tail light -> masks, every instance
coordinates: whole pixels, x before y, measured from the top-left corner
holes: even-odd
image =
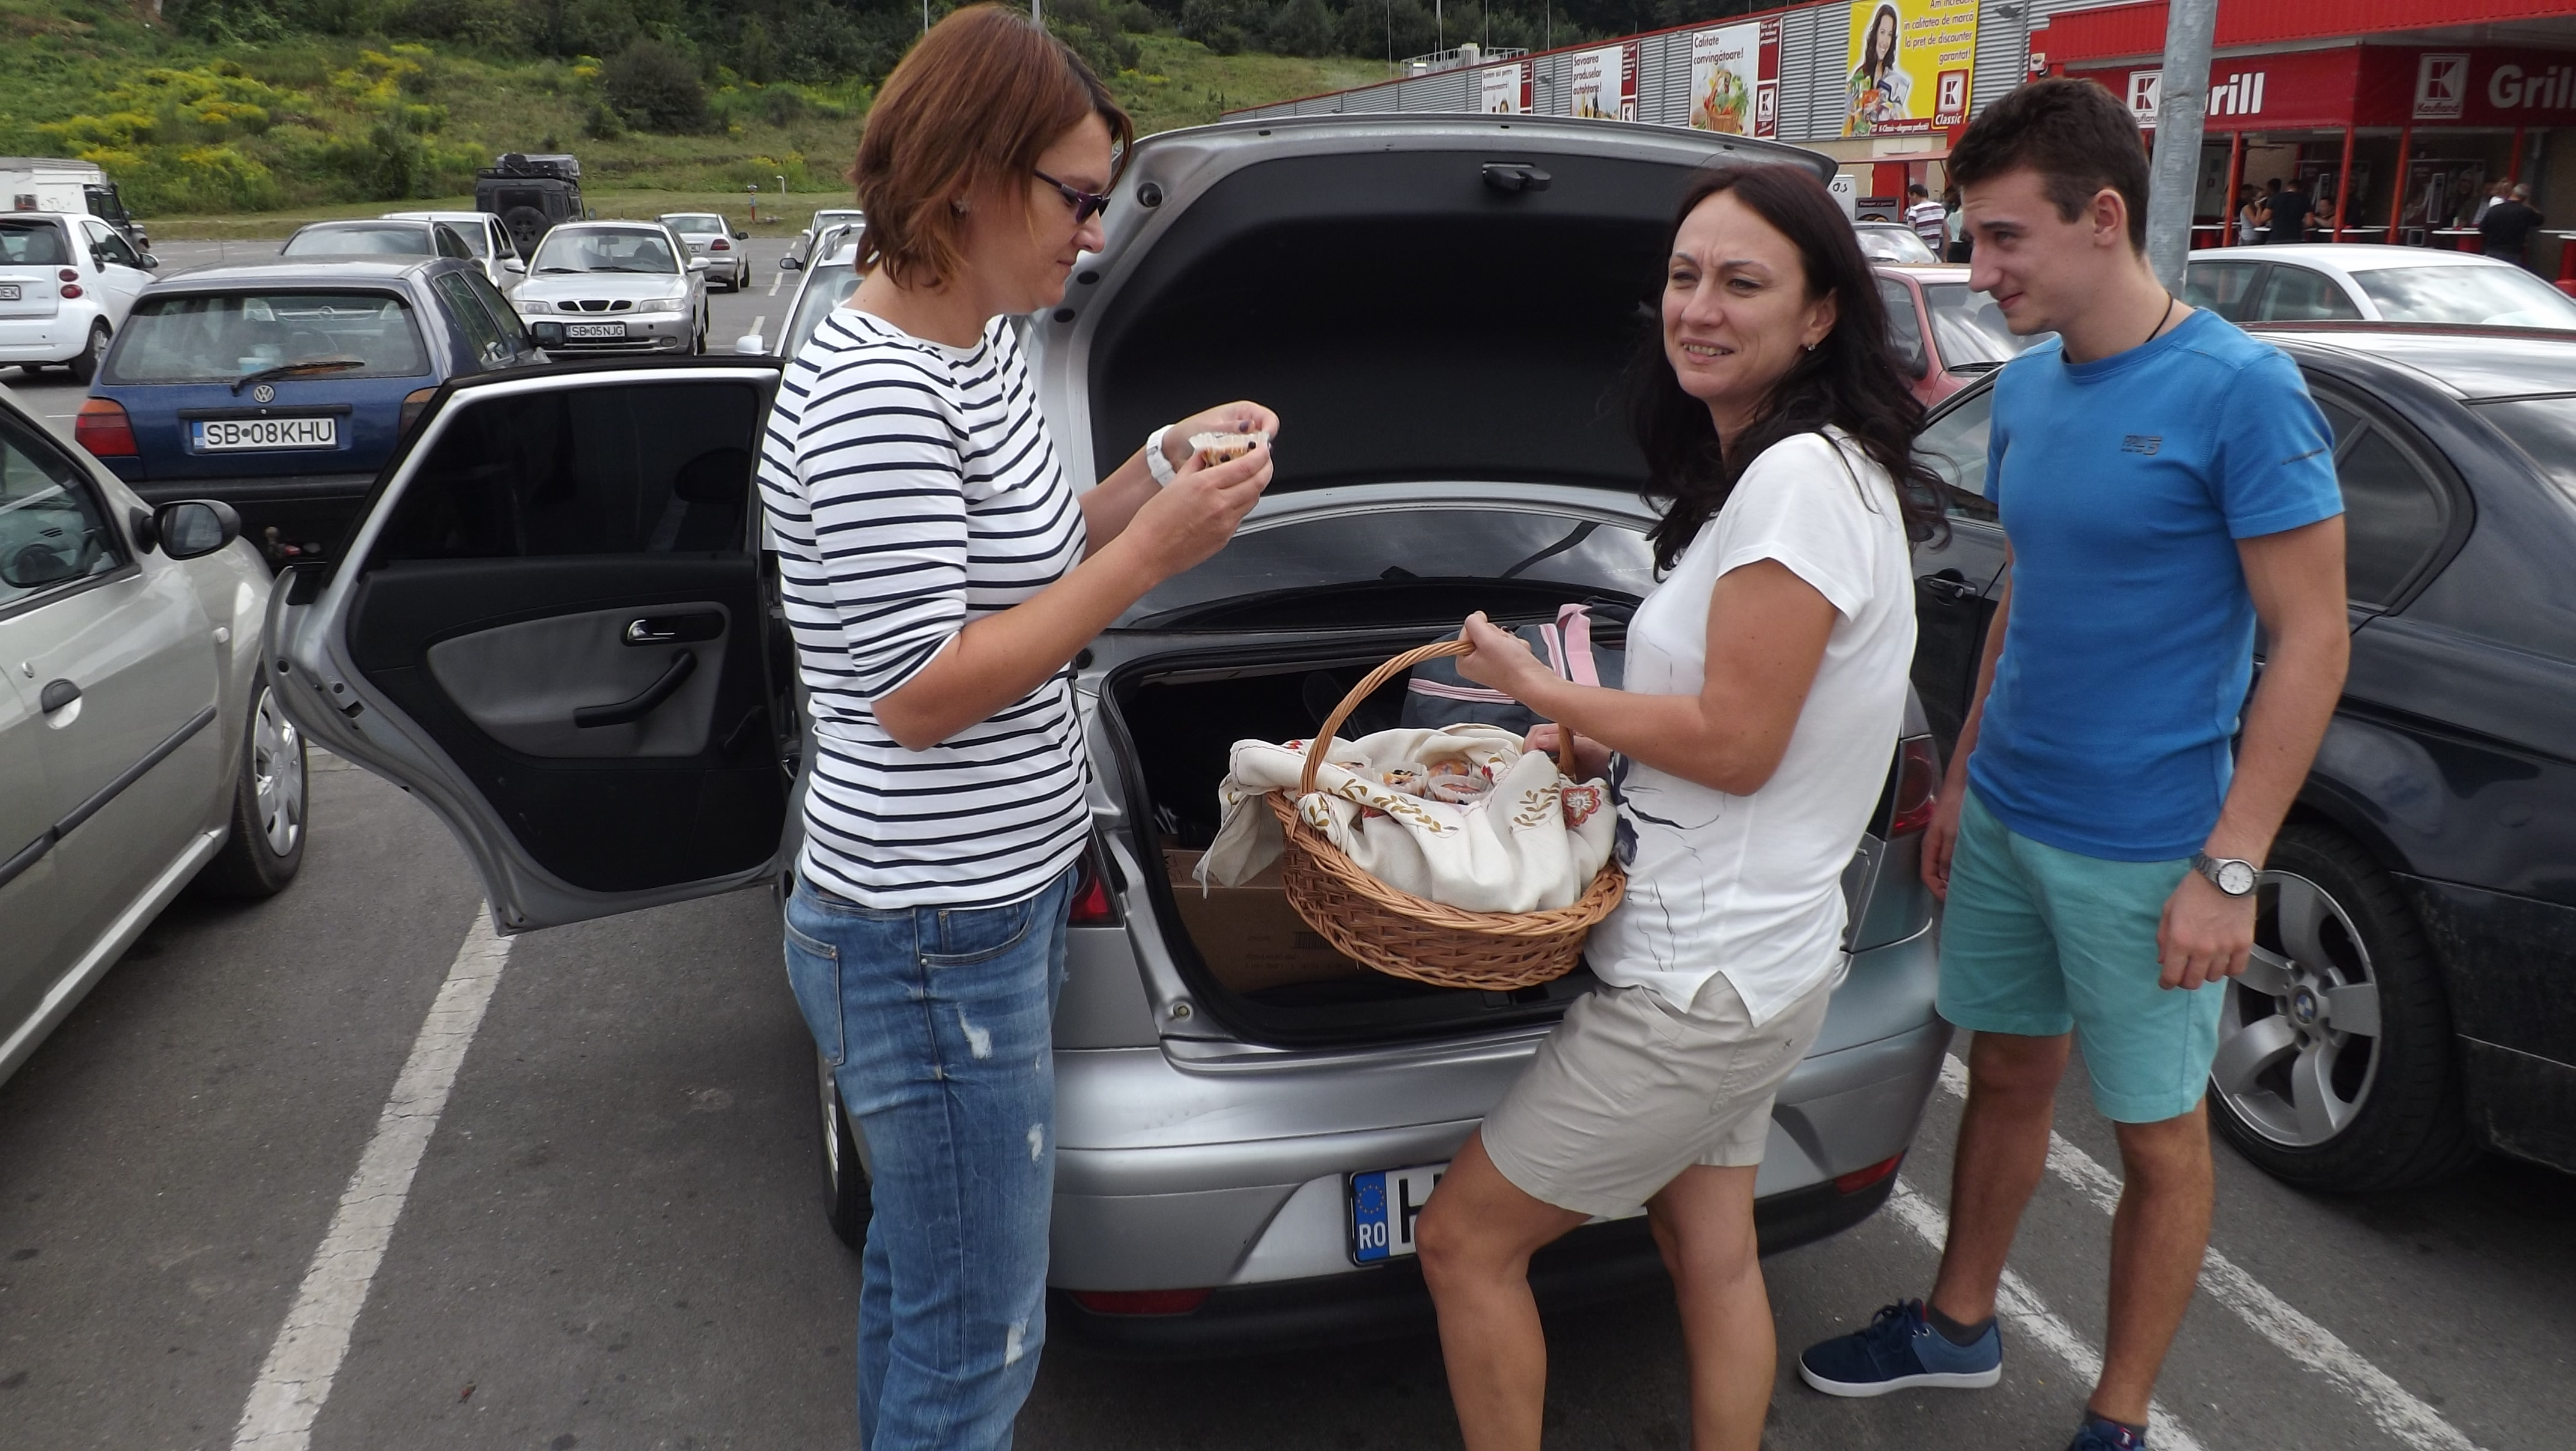
[[[730,250],[729,241],[719,237],[710,242],[710,251],[723,251]]]
[[[1901,1154],[1863,1168],[1836,1177],[1833,1182],[1837,1191],[1847,1195],[1856,1193],[1888,1178],[1896,1172],[1902,1161]]]
[[[77,282],[63,282],[59,288],[59,296],[67,300],[78,299],[84,295],[84,290]]]
[[[1096,1314],[1131,1316],[1175,1315],[1191,1313],[1204,1305],[1213,1292],[1207,1288],[1136,1291],[1074,1291],[1069,1293],[1076,1304]]]
[[[68,268],[58,269],[58,281],[65,283],[75,283],[79,280],[80,274],[76,269]]]
[[[102,458],[139,456],[139,452],[128,413],[121,404],[109,399],[92,397],[84,402],[75,420],[74,437],[76,442],[94,455]]]
[[[1890,838],[1920,833],[1928,827],[1935,811],[1941,776],[1938,754],[1930,737],[1918,736],[1902,740],[1889,831]]]
[[[1114,904],[1100,870],[1096,850],[1087,850],[1079,862],[1079,872],[1074,887],[1068,925],[1106,925],[1117,921]]]
[[[399,431],[407,435],[437,391],[435,387],[416,389],[405,395],[401,405]]]

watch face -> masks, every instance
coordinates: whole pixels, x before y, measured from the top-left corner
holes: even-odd
[[[2250,864],[2240,861],[2229,861],[2219,864],[2217,883],[2223,891],[2231,895],[2241,896],[2252,892],[2256,884],[2256,873]]]

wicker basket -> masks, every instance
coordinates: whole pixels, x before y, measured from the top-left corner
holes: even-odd
[[[1280,871],[1287,900],[1307,923],[1343,954],[1377,971],[1442,987],[1501,990],[1529,987],[1563,976],[1576,966],[1586,934],[1622,899],[1625,875],[1615,859],[1605,863],[1579,901],[1564,908],[1522,913],[1477,912],[1454,908],[1397,890],[1363,871],[1298,813],[1297,800],[1315,789],[1316,774],[1335,734],[1359,703],[1390,679],[1426,659],[1465,654],[1473,647],[1454,639],[1420,647],[1385,662],[1351,690],[1309,743],[1297,793],[1274,790],[1266,796],[1286,838]],[[1560,732],[1560,764],[1570,777],[1574,769],[1570,732]]]

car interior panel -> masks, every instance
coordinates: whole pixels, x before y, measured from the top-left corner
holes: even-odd
[[[648,380],[456,402],[360,574],[349,634],[354,663],[494,801],[534,861],[582,890],[638,890],[721,876],[767,859],[784,824],[785,783],[771,755],[756,555],[749,547],[750,452],[763,399],[752,383],[655,383]]]

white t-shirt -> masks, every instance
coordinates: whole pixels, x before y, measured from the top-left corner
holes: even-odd
[[[1842,878],[1882,791],[1899,736],[1916,634],[1908,544],[1893,484],[1857,447],[1811,432],[1779,441],[1752,462],[1715,518],[1705,524],[1667,578],[1642,602],[1627,632],[1624,689],[1644,694],[1697,694],[1703,687],[1709,602],[1718,578],[1745,564],[1776,559],[1821,593],[1839,613],[1780,766],[1751,795],[1732,795],[1620,757],[1611,776],[1620,811],[1620,851],[1628,873],[1625,899],[1591,935],[1586,952],[1595,974],[1607,984],[1651,987],[1684,1009],[1713,974],[1725,973],[1759,1025],[1844,972]]]

